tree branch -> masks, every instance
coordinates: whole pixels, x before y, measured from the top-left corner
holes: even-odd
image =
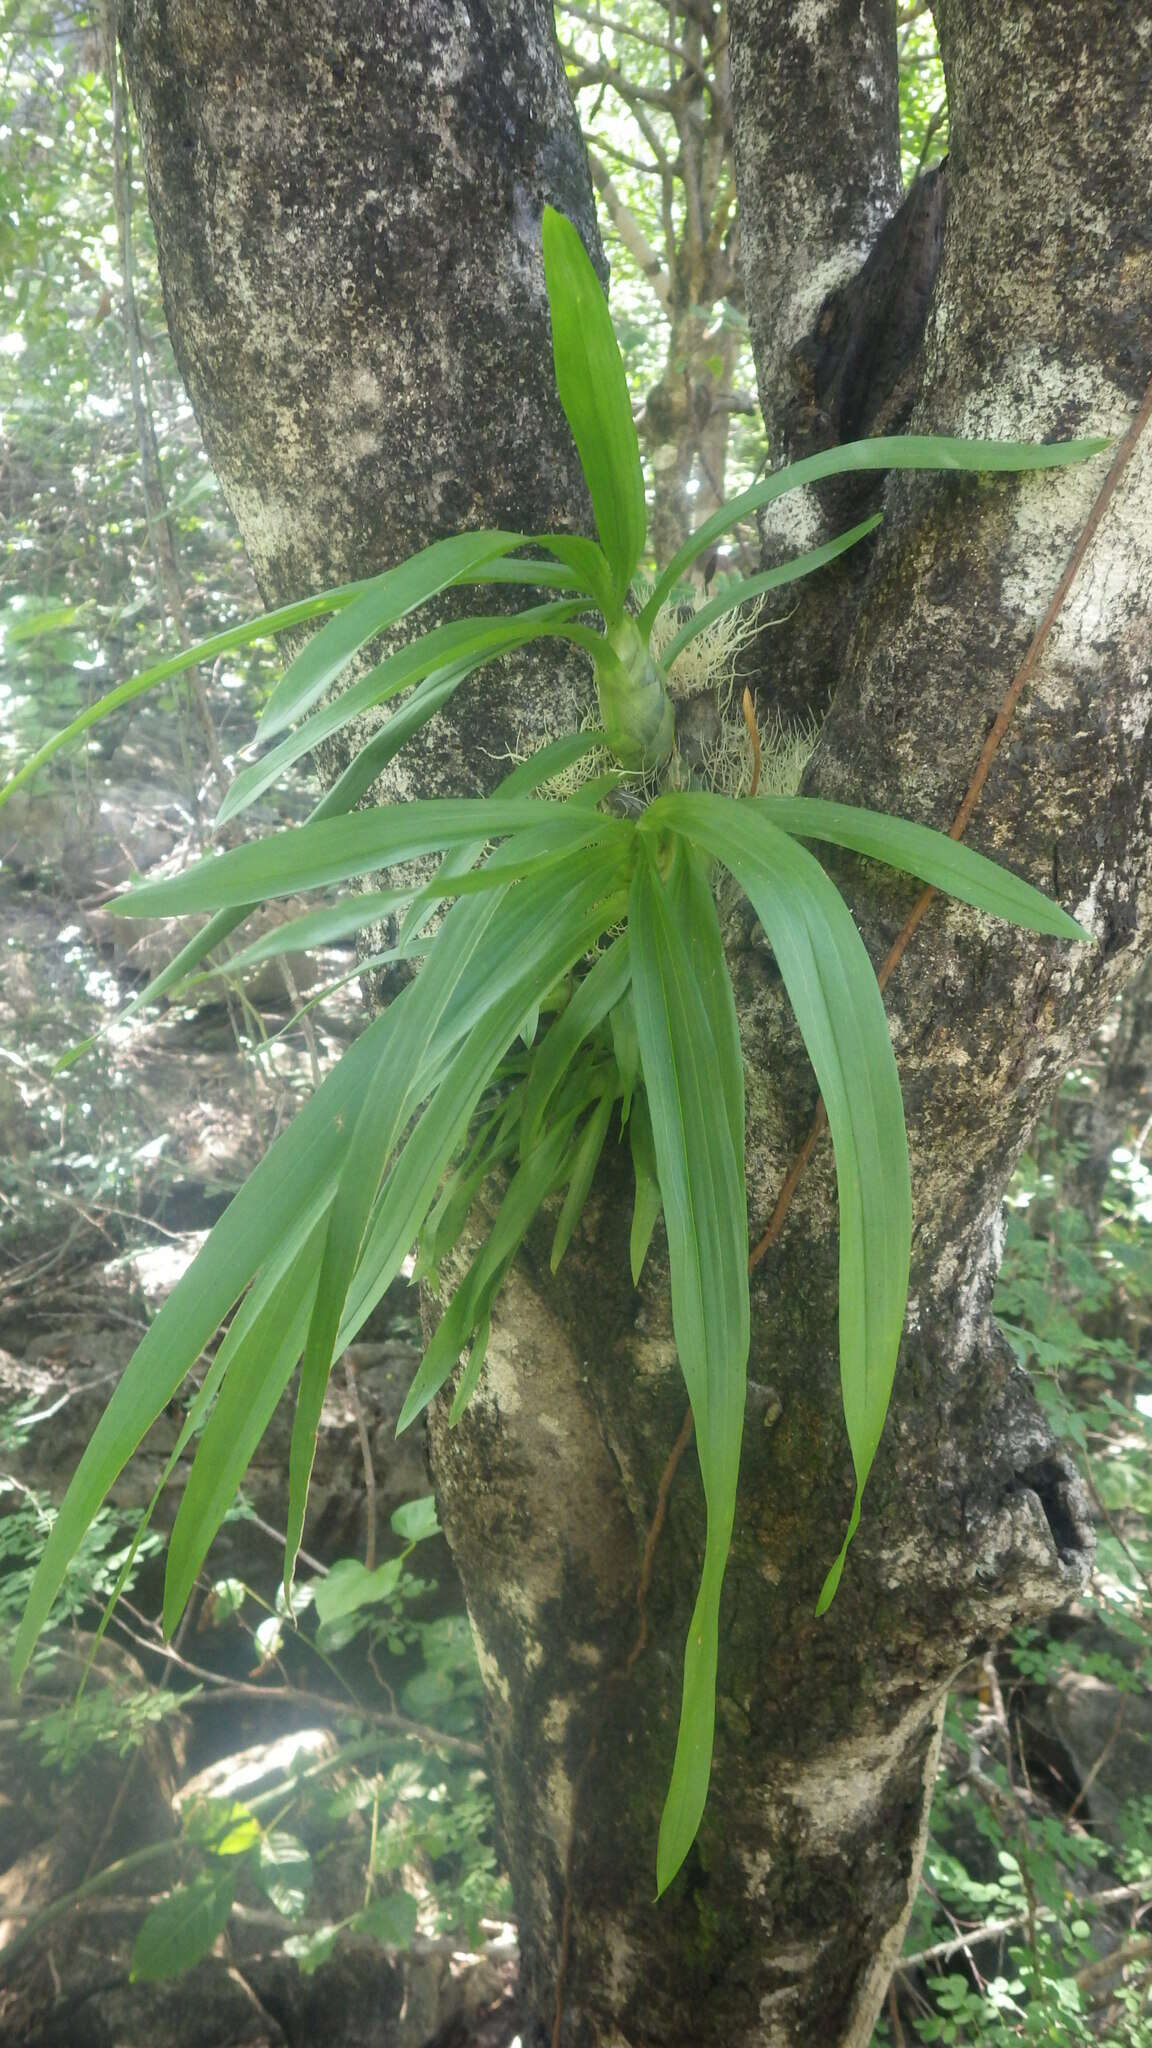
[[[683,45],[670,38],[659,36],[635,27],[621,18],[602,14],[597,10],[573,4],[573,0],[561,0],[560,11],[577,19],[592,27],[627,37],[644,45],[669,53],[698,75],[705,87],[711,91],[713,82],[709,74],[692,53]]]
[[[589,160],[594,184],[624,245],[651,287],[661,305],[666,309],[670,307],[671,289],[667,270],[613,181],[605,165],[590,147]]]

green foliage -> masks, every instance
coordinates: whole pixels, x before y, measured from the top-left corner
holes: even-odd
[[[945,1766],[937,1785],[921,1890],[905,1944],[909,1956],[967,1934],[971,1946],[899,1980],[904,2024],[918,2040],[994,2048],[1025,2040],[1146,2048],[1152,2033],[1152,1960],[1141,1949],[1111,1975],[1102,1965],[1140,1927],[1152,1889],[1152,1810],[1140,1776],[1098,1811],[1090,1773],[1113,1755],[1106,1727],[1071,1777],[1066,1758],[1053,1759],[1044,1703],[1087,1680],[1115,1703],[1117,1734],[1125,1725],[1125,1702],[1147,1701],[1152,1678],[1146,1575],[1152,1564],[1152,1489],[1149,1445],[1152,1384],[1145,1338],[1152,1302],[1152,1186],[1134,1141],[1114,1150],[1100,1214],[1092,1213],[1096,1185],[1081,1183],[1085,1144],[1066,1133],[1077,1104],[1090,1098],[1091,1078],[1081,1073],[1067,1080],[1053,1122],[1021,1162],[1008,1202],[1005,1258],[995,1298],[998,1319],[1105,1514],[1091,1594],[1050,1634],[1022,1628],[998,1659],[1001,1703],[990,1694],[986,1670],[951,1701],[945,1729]],[[891,2030],[882,2023],[875,2043],[891,2043]]]
[[[111,675],[148,668],[173,631],[157,594],[154,540],[141,487],[138,427],[133,409],[123,308],[124,254],[115,203],[110,103],[98,13],[83,5],[63,10],[28,0],[0,17],[0,411],[4,419],[5,462],[0,497],[6,544],[4,586],[0,601],[0,761],[24,760],[104,690]],[[205,457],[165,333],[153,237],[133,164],[123,194],[132,218],[131,279],[145,341],[147,390],[159,442],[170,537],[183,574],[188,625],[194,638],[253,603],[253,587],[238,538]],[[249,661],[224,665],[220,686],[230,691],[253,671]]]
[[[319,1966],[345,1931],[404,1950],[417,1930],[478,1943],[481,1920],[506,1912],[508,1902],[492,1845],[492,1806],[485,1776],[471,1756],[479,1721],[481,1683],[469,1629],[462,1613],[426,1616],[432,1582],[409,1567],[417,1547],[439,1533],[433,1499],[426,1496],[403,1503],[391,1516],[398,1552],[373,1569],[350,1557],[296,1586],[293,1614],[282,1596],[271,1610],[257,1592],[235,1577],[211,1584],[199,1615],[200,1659],[212,1659],[214,1638],[226,1654],[227,1639],[247,1636],[260,1665],[295,1651],[321,1663],[340,1684],[330,1706],[339,1741],[319,1765],[303,1751],[271,1773],[276,1782],[253,1797],[195,1795],[178,1801],[180,1836],[136,1850],[128,1862],[175,1861],[178,1879],[140,1922],[130,1965],[134,1982],[180,1976],[211,1951],[237,1900],[267,1902],[285,1921],[283,1948],[308,1971]],[[36,1652],[30,1678],[32,1697],[19,1734],[47,1770],[72,1773],[100,1746],[122,1757],[138,1747],[155,1724],[193,1702],[203,1686],[193,1682],[180,1692],[135,1684],[131,1668],[103,1655],[77,1698],[74,1624],[91,1620],[120,1580],[133,1513],[105,1508],[95,1520]],[[0,1518],[0,1642],[8,1649],[50,1508],[25,1494]],[[363,1906],[338,1920],[305,1925],[318,1869],[349,1835],[362,1846]],[[390,1712],[371,1717],[351,1694],[345,1654],[353,1648],[379,1678]],[[44,1423],[10,1410],[1,1420],[9,1441]],[[120,1590],[134,1586],[143,1557],[160,1547],[151,1535],[135,1551]],[[82,1658],[93,1639],[80,1637]]]
[[[619,1102],[639,1162],[633,1259],[643,1257],[658,1191],[666,1217],[676,1344],[695,1419],[708,1511],[708,1543],[686,1658],[681,1727],[657,1862],[661,1889],[675,1876],[700,1824],[711,1762],[719,1597],[735,1509],[749,1327],[740,1050],[711,887],[717,863],[743,888],[769,936],[829,1110],[841,1203],[840,1329],[844,1410],[858,1484],[846,1550],[886,1414],[907,1289],[910,1195],[900,1091],[875,976],[848,910],[801,837],[858,846],[1034,930],[1084,939],[1080,926],[1036,891],[941,835],[862,812],[795,799],[784,810],[701,792],[656,793],[674,750],[668,674],[651,652],[651,628],[678,575],[737,518],[821,476],[888,467],[965,471],[1038,469],[1083,460],[1100,442],[1040,446],[885,438],[826,452],[769,477],[702,525],[636,615],[626,605],[644,541],[638,450],[607,307],[575,229],[549,211],[543,237],[560,387],[597,513],[601,541],[488,532],[439,541],[405,564],[324,600],[335,614],[295,659],[268,703],[265,732],[302,720],[376,634],[452,582],[505,573],[516,548],[549,549],[573,599],[514,622],[514,639],[493,638],[492,621],[469,621],[450,642],[433,633],[379,666],[317,715],[327,732],[403,680],[416,683],[402,734],[419,729],[465,672],[504,646],[557,632],[591,656],[605,732],[558,742],[513,771],[493,797],[353,808],[390,754],[392,723],[371,739],[308,824],[202,861],[179,878],[134,889],[118,905],[126,915],[215,913],[179,958],[185,973],[257,903],[433,853],[444,856],[432,884],[411,887],[400,946],[422,953],[423,969],[362,1035],[250,1178],[147,1333],[94,1433],[47,1543],[15,1648],[20,1671],[105,1492],[229,1310],[244,1298],[192,1407],[177,1450],[201,1434],[169,1548],[164,1623],[173,1628],[257,1440],[299,1364],[290,1466],[285,1588],[293,1581],[320,1409],[333,1358],[353,1339],[418,1240],[425,1269],[442,1270],[485,1180],[501,1175],[494,1224],[449,1301],[402,1409],[405,1428],[472,1353],[452,1411],[457,1421],[480,1376],[494,1302],[506,1270],[543,1204],[567,1191],[553,1245],[556,1264],[570,1241]],[[331,1589],[325,1628],[349,1628],[364,1605],[395,1590],[385,1567]],[[626,920],[629,940],[600,957],[597,993],[565,1024],[570,976]],[[618,767],[549,794],[600,743]],[[625,770],[646,777],[626,816],[613,803]],[[764,586],[756,577],[724,594],[725,609]],[[428,908],[453,900],[435,933],[427,932]],[[819,1601],[828,1604],[845,1561],[840,1552]],[[519,578],[540,581],[535,562],[516,563]],[[815,555],[788,565],[794,576],[818,566]],[[191,1919],[209,1925],[206,1893]]]
[[[906,182],[944,157],[948,150],[948,110],[946,88],[931,7],[926,5],[910,10],[899,31],[899,95],[902,163]]]

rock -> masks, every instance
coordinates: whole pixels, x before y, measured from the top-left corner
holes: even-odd
[[[102,904],[83,913],[85,925],[92,940],[112,961],[118,973],[134,982],[147,983],[175,958],[193,927],[176,918],[127,918]],[[296,1008],[277,958],[254,964],[238,978],[247,1000],[261,1007],[277,1009]],[[315,905],[289,898],[265,905],[251,915],[231,947],[235,952]],[[298,995],[309,991],[320,979],[316,956],[293,950],[282,957]],[[223,976],[198,984],[185,998],[193,1006],[222,1003],[225,997],[227,982]]]
[[[1046,1704],[1048,1722],[1074,1765],[1079,1786],[1084,1789],[1083,1806],[1096,1831],[1118,1842],[1123,1834],[1121,1818],[1124,1803],[1152,1796],[1152,1697],[1145,1691],[1128,1690],[1084,1671],[1065,1670],[1048,1690]]]

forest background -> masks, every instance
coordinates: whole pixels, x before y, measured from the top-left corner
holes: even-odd
[[[24,1697],[0,1702],[0,2043],[228,2043],[510,2044],[517,2039],[516,1940],[484,1776],[477,1673],[449,1557],[437,1530],[419,1445],[391,1433],[418,1352],[415,1298],[399,1287],[340,1366],[325,1413],[308,1533],[308,1575],[292,1618],[276,1599],[287,1433],[270,1437],[174,1645],[158,1631],[160,1515],[78,1706],[73,1702],[97,1618],[176,1426],[115,1492],[84,1553]],[[5,975],[0,987],[0,1627],[11,1628],[43,1530],[112,1381],[230,1194],[361,1022],[353,954],[336,950],[218,983],[160,1015],[109,1023],[172,948],[170,926],[120,928],[105,905],[128,877],[178,864],[207,840],[218,800],[277,669],[267,646],[229,657],[111,719],[0,810]],[[876,2041],[1152,2043],[1152,1701],[1147,1591],[1152,1560],[1152,1178],[1144,1157],[1151,1127],[1152,984],[1142,975],[1063,1090],[1012,1191],[998,1315],[1078,1459],[1098,1514],[1098,1565],[1090,1598],[969,1668],[952,1701],[921,1893]],[[11,0],[0,21],[0,635],[0,778],[104,691],[260,605],[169,349],[130,111],[101,9]],[[723,38],[655,0],[559,7],[556,19],[593,164],[617,330],[638,408],[656,557],[774,461],[760,421],[741,297]],[[904,171],[909,182],[947,153],[947,106],[929,8],[903,6],[900,24]],[[252,826],[301,818],[313,793],[302,771]],[[718,138],[701,179],[683,133],[708,106]],[[102,1024],[99,1053],[61,1071],[60,1056]],[[706,575],[754,561],[751,527]],[[698,83],[666,104],[669,77]]]

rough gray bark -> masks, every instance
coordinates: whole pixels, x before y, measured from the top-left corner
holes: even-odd
[[[732,0],[733,132],[739,183],[746,298],[762,408],[774,467],[845,441],[905,428],[918,383],[920,340],[938,261],[945,185],[943,172],[930,172],[903,198],[900,158],[896,0],[816,0],[799,8],[787,0]],[[814,584],[786,596],[762,640],[761,713],[822,718],[832,698],[873,543],[864,542]],[[760,521],[765,566],[846,530],[876,508],[882,486],[876,477],[834,481],[769,508]]]
[[[440,535],[482,525],[539,530],[577,525],[588,518],[582,480],[554,387],[538,223],[546,200],[576,219],[601,262],[590,179],[544,0],[468,7],[460,0],[410,0],[389,9],[365,0],[120,0],[120,33],[137,113],[172,342],[212,460],[268,605],[380,570]],[[528,681],[503,664],[462,695],[456,721],[436,720],[419,751],[423,787],[459,791],[491,783],[513,738],[571,722],[580,686],[575,664],[543,654]],[[492,608],[482,591],[443,600],[435,616]]]
[[[804,357],[826,304],[856,275],[903,196],[900,172],[896,0],[730,0],[734,142],[739,183],[742,255],[747,307],[767,429],[775,462],[788,453],[808,396]]]
[[[658,1256],[639,1299],[628,1281],[623,1187],[612,1163],[557,1283],[539,1239],[507,1290],[479,1396],[458,1432],[432,1420],[438,1490],[480,1643],[502,1820],[520,1911],[530,2040],[549,2040],[566,1955],[559,2039],[570,2047],[864,2048],[916,1882],[936,1719],[947,1679],[977,1645],[1081,1585],[1091,1543],[1078,1486],[988,1316],[1001,1192],[1030,1125],[1146,943],[1150,905],[1146,770],[1150,637],[1144,606],[1152,539],[1152,440],[1133,463],[999,758],[970,836],[1092,923],[1100,946],[1075,951],[936,905],[888,994],[909,1115],[918,1219],[909,1323],[893,1413],[842,1592],[820,1623],[811,1608],[852,1499],[836,1382],[834,1196],[826,1147],[803,1184],[782,1241],[756,1279],[749,1424],[724,1614],[716,1771],[700,1844],[664,1902],[652,1904],[655,1831],[674,1744],[682,1647],[700,1560],[703,1514],[691,1450],[676,1476],[647,1606],[648,1648],[626,1680],[641,1554],[684,1405]],[[587,187],[543,5],[410,0],[402,8],[278,6],[274,67],[262,8],[134,0],[125,22],[177,349],[269,598],[372,568],[461,519],[541,522],[578,498],[548,375],[534,219],[546,193],[587,224]],[[953,107],[952,193],[916,422],[940,430],[1017,436],[1122,429],[1152,369],[1149,84],[1152,14],[1145,0],[1053,0],[1047,9],[946,0],[939,11]],[[850,656],[811,775],[814,790],[947,826],[985,732],[1100,483],[1099,466],[1022,483],[902,479],[888,487],[885,534],[856,609]],[[754,1223],[763,1220],[813,1110],[813,1087],[768,958],[735,910],[728,921],[749,1073],[749,1179]],[[879,959],[912,897],[893,877],[845,861],[842,871],[867,942]],[[859,8],[813,0],[787,14],[849,50]],[[736,48],[733,78],[774,62],[776,44]],[[797,144],[803,162],[836,141],[832,117]],[[758,35],[784,34],[783,9],[765,8]],[[509,733],[522,713],[491,698]]]

